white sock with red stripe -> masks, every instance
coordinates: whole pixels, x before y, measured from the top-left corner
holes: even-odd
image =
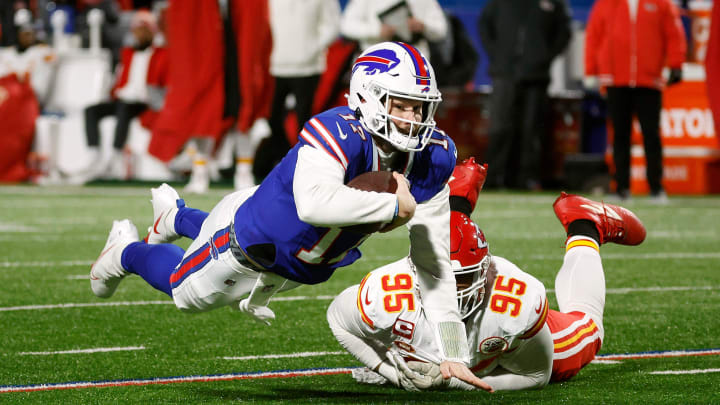
[[[566,243],[566,251],[563,263],[556,277],[555,284],[556,295],[560,311],[565,312],[579,311],[587,314],[592,317],[599,329],[601,338],[605,335],[602,323],[606,292],[604,272],[597,242],[588,236],[577,235],[569,238]]]

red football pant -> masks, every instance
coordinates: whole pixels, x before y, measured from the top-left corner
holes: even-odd
[[[577,374],[582,368],[593,360],[596,353],[600,350],[602,342],[599,329],[595,322],[586,314],[582,312],[576,312],[564,313],[549,309],[547,323],[552,334],[554,344],[553,365],[551,381],[555,382],[568,380]]]

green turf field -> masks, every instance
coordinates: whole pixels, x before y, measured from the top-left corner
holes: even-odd
[[[278,319],[268,328],[226,308],[199,315],[185,315],[174,307],[168,297],[152,289],[136,276],[127,278],[109,301],[96,298],[90,290],[88,270],[103,246],[113,219],[130,218],[142,230],[152,221],[149,186],[129,187],[40,188],[29,186],[0,186],[0,403],[221,403],[230,402],[271,403],[285,402],[308,403],[569,403],[720,403],[720,352],[687,352],[720,348],[720,197],[672,197],[669,206],[653,206],[641,197],[627,205],[645,222],[649,237],[639,248],[610,245],[601,247],[608,288],[603,355],[671,351],[685,356],[617,360],[588,366],[569,383],[553,384],[540,391],[510,393],[456,392],[406,393],[394,388],[357,385],[347,373],[331,374],[360,364],[342,351],[326,325],[325,312],[332,296],[360,280],[369,270],[404,256],[408,252],[405,230],[371,237],[363,246],[363,258],[322,285],[301,287],[283,294],[271,305]],[[483,192],[474,216],[486,233],[492,253],[510,259],[544,283],[552,291],[555,273],[562,262],[564,234],[550,207],[557,193],[523,194]],[[185,196],[189,206],[208,210],[230,189],[214,189],[206,196]],[[309,369],[330,375],[292,376]],[[108,380],[106,387],[74,385]],[[260,373],[287,370],[285,375]],[[556,308],[554,294],[550,293],[551,307]],[[193,375],[192,382],[177,381]],[[39,388],[35,392],[13,392]]]

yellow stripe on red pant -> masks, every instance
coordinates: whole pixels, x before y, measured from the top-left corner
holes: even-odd
[[[588,326],[578,330],[567,339],[562,341],[554,343],[554,348],[555,352],[566,350],[573,346],[584,338],[590,336],[598,330],[597,326],[592,319],[588,325]]]

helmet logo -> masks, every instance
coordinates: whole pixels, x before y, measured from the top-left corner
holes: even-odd
[[[426,87],[422,89],[421,92],[422,93],[426,93],[430,91],[430,88],[428,87]]]
[[[397,57],[394,51],[387,49],[381,49],[369,53],[358,58],[353,66],[352,73],[354,73],[359,68],[364,66],[365,74],[372,75],[379,73],[384,73],[390,71],[398,65],[400,61]]]
[[[477,233],[478,247],[479,249],[488,248],[488,244],[487,242],[484,234],[477,225],[477,224],[472,223],[475,227]]]

